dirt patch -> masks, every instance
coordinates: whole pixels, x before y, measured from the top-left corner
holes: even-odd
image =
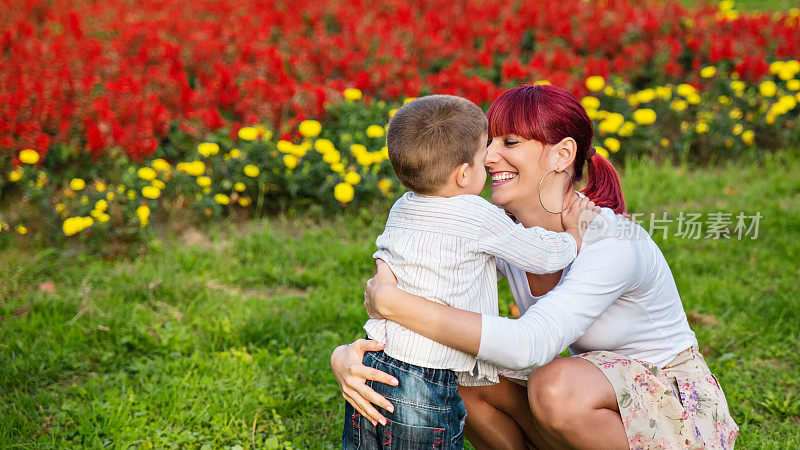
[[[269,298],[277,296],[290,296],[304,299],[308,297],[312,289],[304,289],[293,287],[281,286],[271,289],[264,288],[250,289],[242,289],[235,286],[228,285],[212,279],[205,282],[205,286],[210,289],[223,292],[229,295],[247,298]]]
[[[687,316],[689,323],[693,326],[716,326],[720,324],[719,320],[715,317],[709,314],[702,313],[697,311],[692,310],[687,312]]]

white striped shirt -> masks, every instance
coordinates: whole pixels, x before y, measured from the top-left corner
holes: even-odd
[[[553,232],[539,227],[527,228],[513,222],[502,210],[477,195],[462,195],[451,197],[423,196],[409,191],[392,206],[383,234],[376,239],[378,250],[373,256],[385,260],[397,277],[399,289],[455,308],[487,314],[498,315],[497,272],[494,257],[499,257],[530,273],[551,273],[566,267],[576,257],[576,242],[570,234]],[[423,367],[455,370],[460,383],[464,385],[486,385],[498,382],[497,368],[468,354],[442,345],[390,321],[369,319],[364,327],[370,338],[386,343],[385,352],[393,358]]]

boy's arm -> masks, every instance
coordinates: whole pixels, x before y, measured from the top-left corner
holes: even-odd
[[[503,259],[509,263],[527,272],[539,274],[551,273],[564,268],[574,260],[580,247],[582,233],[578,225],[578,217],[587,209],[595,205],[587,199],[579,199],[565,211],[566,216],[562,219],[568,223],[566,232],[553,232],[540,227],[525,228],[521,224],[516,224],[500,210],[496,208],[489,209],[484,219],[479,237],[479,250]]]

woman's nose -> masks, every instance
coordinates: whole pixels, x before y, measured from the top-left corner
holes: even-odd
[[[487,154],[484,163],[485,166],[489,166],[496,163],[500,162],[501,157],[499,152],[500,144],[498,140],[494,139],[487,147]]]

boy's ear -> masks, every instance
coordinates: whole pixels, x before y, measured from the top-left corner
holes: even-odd
[[[466,187],[469,183],[469,173],[470,163],[464,163],[457,167],[455,171],[456,183],[462,188]]]

